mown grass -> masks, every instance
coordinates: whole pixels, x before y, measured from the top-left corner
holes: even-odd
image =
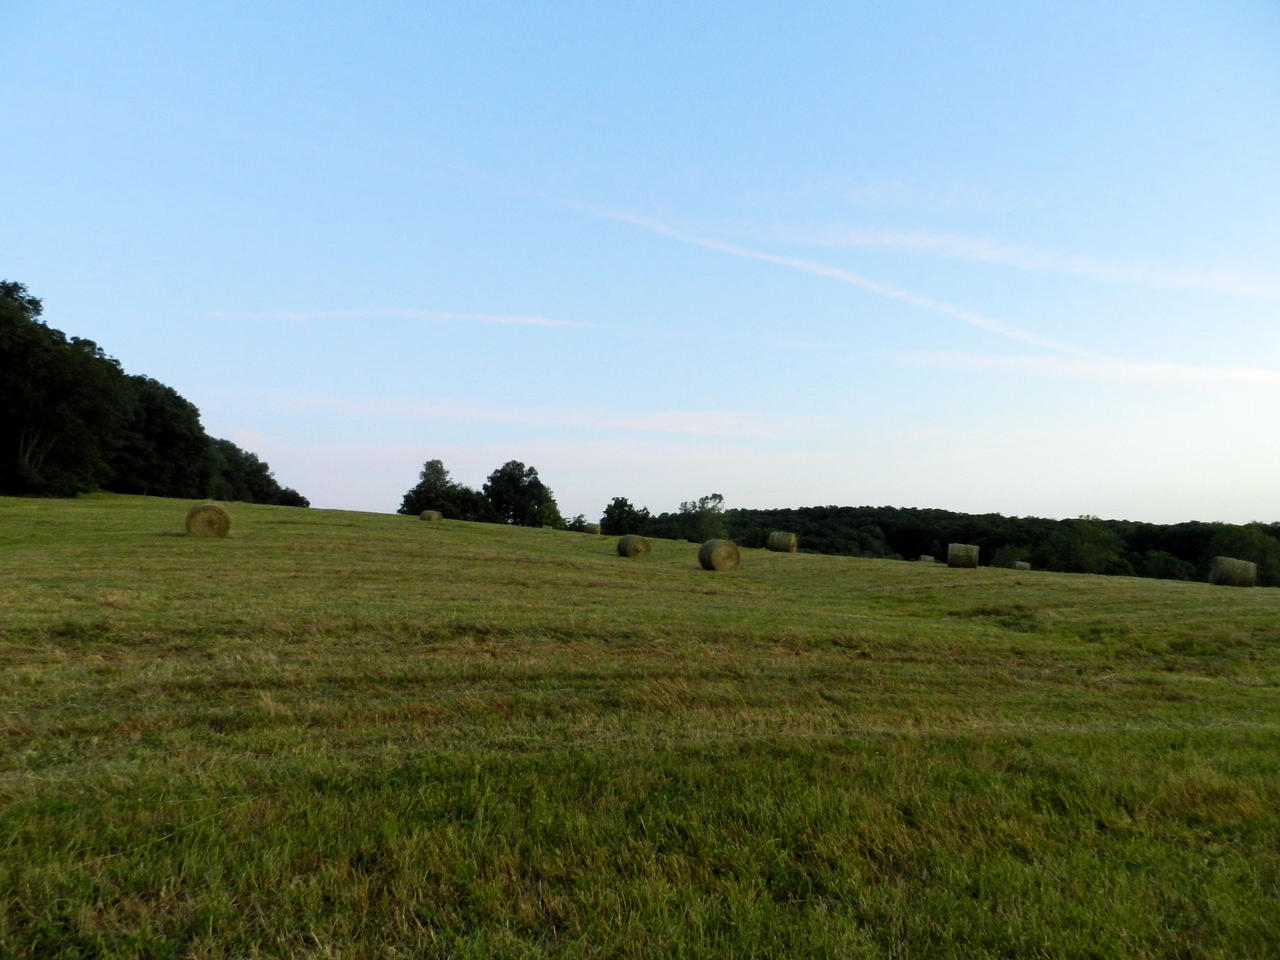
[[[698,568],[695,545],[657,540],[647,559],[618,558],[612,538],[365,514],[232,505],[232,537],[208,541],[180,536],[188,502],[97,495],[67,502],[0,500],[0,957],[715,957],[1263,957],[1280,955],[1280,591],[746,551],[741,569],[716,575]]]

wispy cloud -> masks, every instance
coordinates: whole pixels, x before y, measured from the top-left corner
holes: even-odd
[[[898,180],[884,180],[865,183],[844,191],[843,196],[855,206],[871,209],[904,209],[938,211],[974,211],[989,212],[996,209],[1007,209],[1026,206],[1008,192],[996,193],[984,188],[969,184],[953,184],[936,187],[927,187]]]
[[[628,224],[689,244],[740,258],[769,263],[802,272],[835,280],[885,298],[909,304],[934,313],[940,314],[993,334],[1030,345],[1072,355],[1089,356],[1087,352],[1071,345],[1041,337],[975,311],[879,282],[845,269],[757,250],[686,232],[651,218],[597,208],[592,209],[597,215]]]
[[[1131,361],[1104,355],[1033,334],[974,311],[873,280],[845,269],[758,250],[684,231],[658,220],[611,210],[593,209],[596,215],[630,224],[682,243],[832,279],[884,297],[939,314],[1011,340],[1052,351],[1051,355],[1010,356],[979,353],[918,353],[915,357],[938,365],[976,367],[988,370],[1017,370],[1065,378],[1202,387],[1229,385],[1280,385],[1280,371],[1249,367],[1223,367]],[[845,233],[845,247],[861,241],[866,244],[899,244],[903,248],[944,252],[969,258],[1025,265],[1025,269],[1067,268],[1074,263],[1075,270],[1104,269],[1091,261],[1066,261],[973,238],[926,233],[886,233],[869,231]]]
[[[1280,302],[1280,282],[1251,277],[1220,269],[1188,268],[1171,269],[1117,261],[1108,261],[1089,256],[1039,251],[986,238],[918,230],[903,231],[868,228],[831,227],[816,229],[772,227],[762,233],[775,241],[837,249],[854,248],[898,251],[936,256],[946,259],[1008,267],[1016,269],[1140,285],[1163,290],[1185,290]]]
[[[764,262],[845,283],[886,298],[913,305],[1017,342],[1051,351],[1052,355],[1007,355],[951,353],[915,354],[917,358],[934,364],[1020,371],[1060,377],[1175,386],[1280,385],[1280,372],[1262,368],[1220,367],[1162,362],[1140,362],[1107,356],[1033,334],[977,312],[879,282],[847,270],[797,258],[780,255],[686,232],[656,219],[592,207],[594,214],[632,225],[687,244],[746,259]],[[1042,262],[1033,254],[968,238],[931,234],[868,234],[865,242],[897,243],[964,254],[972,258],[987,257],[996,262],[1023,257],[1028,265]],[[1059,262],[1047,257],[1043,261],[1047,266]],[[1083,261],[1076,266],[1083,271],[1089,264]]]
[[[429,422],[455,422],[460,420],[512,425],[728,438],[786,439],[822,428],[817,418],[786,418],[750,411],[703,410],[630,412],[588,407],[505,406],[474,404],[445,400],[424,402],[400,398],[354,400],[325,396],[302,396],[265,392],[260,396],[263,403],[293,413],[338,413],[347,416],[366,416],[380,420],[391,418]]]
[[[994,355],[957,352],[925,352],[911,355],[917,362],[950,367],[1021,372],[1042,376],[1115,382],[1186,387],[1260,386],[1280,388],[1280,371],[1261,368],[1205,366],[1162,362],[1139,362],[1107,357],[1090,357],[1074,358],[1040,355]]]
[[[467,313],[397,308],[390,309],[337,310],[333,311],[240,313],[210,312],[211,316],[219,319],[258,322],[306,322],[336,320],[372,320],[392,318],[420,320],[427,322],[457,322],[553,328],[598,328],[598,324],[549,318],[533,315],[515,315],[480,313]]]

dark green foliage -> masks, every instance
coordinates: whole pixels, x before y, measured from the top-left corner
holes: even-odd
[[[647,508],[636,508],[625,497],[615,497],[604,510],[601,520],[601,532],[605,535],[618,536],[630,534],[641,534],[645,532],[652,518]]]
[[[106,472],[105,462],[118,436],[129,394],[120,366],[91,341],[67,336],[39,321],[41,301],[28,295],[24,285],[0,281],[0,368],[5,372],[0,382],[0,492],[69,496],[95,487]]]
[[[1268,528],[1261,524],[1251,524],[1246,526],[1234,526],[1219,531],[1210,542],[1206,551],[1208,557],[1225,556],[1253,562],[1257,565],[1258,585],[1263,586],[1280,586],[1280,543],[1267,532]]]
[[[567,529],[552,493],[538,477],[537,470],[517,461],[510,461],[491,473],[481,493],[452,480],[442,461],[433,458],[424,464],[418,483],[407,491],[397,512],[406,515],[417,515],[426,509],[440,510],[446,518],[478,522],[507,523],[521,526]],[[586,519],[577,516],[569,529],[585,530]]]
[[[713,493],[695,500],[680,503],[681,534],[684,539],[700,543],[713,539],[728,539],[728,534],[723,509],[724,497],[718,493]]]
[[[1194,565],[1178,558],[1169,552],[1160,550],[1148,550],[1141,557],[1135,567],[1135,571],[1139,576],[1162,579],[1179,580],[1193,580],[1196,576],[1196,570]]]
[[[562,528],[564,524],[552,493],[539,478],[536,468],[511,460],[491,473],[483,488],[484,495],[503,522],[520,526],[540,527],[547,526]]]
[[[992,553],[991,566],[1011,569],[1015,568],[1016,563],[1020,561],[1029,561],[1031,553],[1030,548],[1021,544],[1007,544],[998,548]]]
[[[418,484],[407,491],[397,512],[406,515],[415,516],[427,509],[439,510],[446,518],[480,522],[499,522],[500,518],[483,494],[452,480],[442,461],[435,459],[426,462],[421,472]]]
[[[729,537],[744,547],[763,547],[768,529],[787,529],[798,533],[805,551],[871,557],[943,557],[946,542],[976,543],[995,566],[1009,566],[1018,560],[1030,560],[1037,568],[1057,571],[1205,580],[1209,561],[1215,555],[1232,556],[1258,563],[1259,585],[1280,586],[1280,523],[1238,525],[1196,522],[1162,525],[1086,517],[1070,520],[1007,517],[997,514],[971,515],[935,509],[822,506],[763,510],[736,509],[725,512]],[[679,537],[678,514],[662,514],[641,533],[651,536]]]
[[[240,448],[227,439],[215,439],[211,441],[212,457],[212,475],[208,497],[213,499],[290,506],[309,506],[309,502],[294,490],[281,487],[272,475],[269,466],[255,455]]]
[[[193,499],[205,497],[307,507],[307,499],[274,481],[266,464],[227,441],[212,441],[201,427],[198,410],[174,390],[148,377],[125,375],[119,363],[90,340],[67,336],[41,322],[42,304],[19,283],[0,281],[0,443],[0,493],[66,497],[94,489]]]
[[[1123,556],[1125,545],[1122,537],[1093,517],[1084,517],[1064,522],[1050,537],[1038,547],[1033,556],[1033,562],[1037,567],[1062,572],[1132,575],[1133,567]]]
[[[695,500],[682,502],[678,512],[661,514],[651,519],[646,529],[634,532],[670,539],[681,539],[697,543],[712,539],[731,539],[723,507],[724,496],[714,493]]]
[[[745,547],[764,547],[769,530],[788,530],[796,533],[806,552],[870,557],[915,556],[928,551],[928,545],[912,547],[915,542],[913,531],[906,531],[901,540],[909,549],[900,546],[890,547],[885,534],[883,511],[867,507],[861,508],[827,506],[793,509],[750,510],[738,509],[727,511],[724,515],[727,537]],[[978,543],[977,539],[963,539],[957,536],[946,536],[944,540]],[[913,511],[920,513],[942,513],[942,511]]]
[[[210,494],[214,463],[213,447],[201,424],[197,408],[171,388],[148,377],[138,375],[126,378],[132,401],[128,416],[121,431],[122,439],[109,459],[110,479],[107,486],[115,492],[194,499]]]

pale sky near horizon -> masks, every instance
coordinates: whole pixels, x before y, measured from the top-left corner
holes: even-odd
[[[393,512],[428,458],[474,488],[507,459],[535,465],[565,514],[595,518],[615,495],[660,512],[714,490],[732,507],[872,504],[1053,517],[1088,515],[1160,522],[1280,520],[1280,5],[1269,0],[825,3],[115,3],[0,0],[5,52],[0,101],[10,141],[0,155],[0,278],[25,282],[53,327],[97,341],[129,371],[156,377],[199,406],[206,429],[256,453],[315,506]]]

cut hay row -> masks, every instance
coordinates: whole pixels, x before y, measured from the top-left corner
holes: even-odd
[[[187,512],[185,527],[187,535],[197,537],[228,537],[231,523],[230,517],[226,510],[216,504],[206,503],[194,506]]]
[[[737,546],[731,540],[713,539],[703,543],[699,551],[698,558],[701,565],[704,569],[711,571],[722,571],[736,569],[740,563],[740,554]]]
[[[1211,559],[1208,581],[1210,584],[1249,587],[1257,586],[1257,568],[1256,563],[1235,558],[1218,556]]]
[[[948,543],[947,566],[955,568],[978,568],[979,552],[979,546],[970,544]]]
[[[783,552],[792,553],[796,552],[798,545],[798,539],[796,534],[782,531],[773,531],[768,534],[766,545],[768,550],[776,552]]]

